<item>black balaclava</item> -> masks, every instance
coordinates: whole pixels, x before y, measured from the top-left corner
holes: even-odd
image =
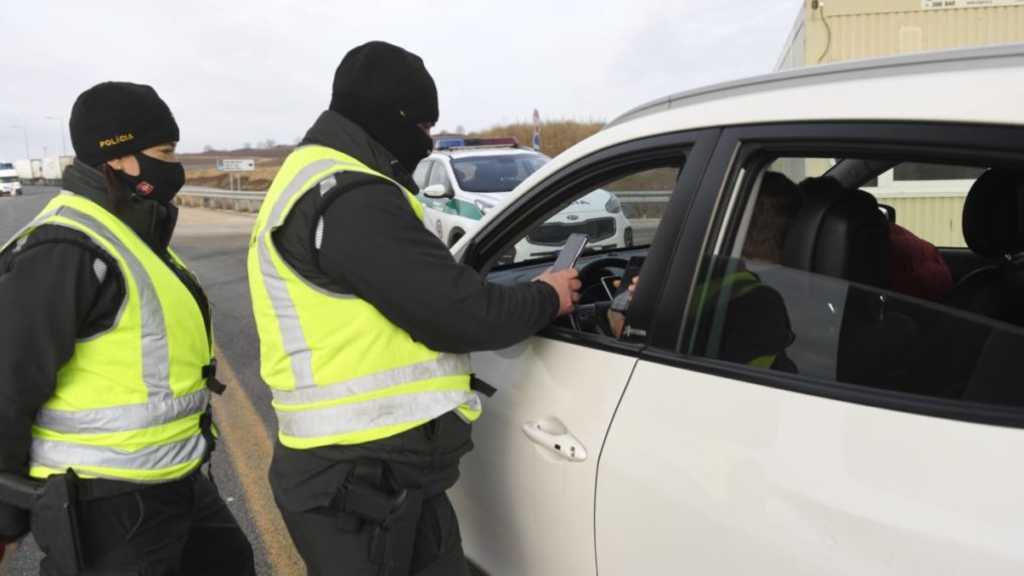
[[[164,161],[147,156],[141,152],[149,147],[179,141],[179,128],[168,106],[151,86],[124,82],[104,82],[85,91],[76,99],[71,112],[69,126],[73,147],[79,160],[91,166],[100,167],[107,161],[131,155],[137,159],[140,169],[140,176],[130,176],[121,171],[112,171],[137,196],[168,204],[185,182],[185,174],[181,163]]]
[[[335,72],[330,109],[357,123],[397,158],[404,169],[411,173],[421,159],[429,155],[433,147],[432,139],[417,125],[423,123],[434,124],[438,118],[438,101],[436,87],[421,58],[399,47],[380,41],[373,41],[352,49],[343,59]]]

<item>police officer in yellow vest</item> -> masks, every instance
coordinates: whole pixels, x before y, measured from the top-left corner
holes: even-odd
[[[456,516],[444,492],[457,481],[459,458],[471,449],[470,423],[481,415],[481,402],[472,388],[467,352],[506,347],[531,335],[571,308],[580,288],[575,270],[545,275],[532,282],[514,286],[489,285],[474,270],[456,263],[445,246],[422,225],[422,212],[410,174],[433,147],[428,132],[438,116],[436,86],[419,57],[391,44],[372,42],[349,51],[336,71],[331,103],[281,167],[262,206],[251,240],[248,261],[252,301],[260,342],[262,376],[271,389],[280,432],[269,477],[280,510],[310,574],[467,575]]]
[[[63,191],[49,202],[30,224],[4,245],[0,257],[0,420],[5,435],[0,447],[0,471],[21,473],[52,486],[72,486],[68,511],[76,516],[77,530],[66,534],[44,508],[32,509],[31,527],[46,557],[40,566],[42,574],[255,574],[251,547],[213,485],[199,470],[213,449],[209,402],[215,383],[209,303],[195,278],[168,246],[178,213],[170,201],[184,183],[184,170],[174,154],[180,131],[169,109],[150,86],[108,81],[83,92],[73,106],[69,126],[77,159],[64,173]],[[9,541],[27,531],[28,516],[6,506],[0,507],[0,537]],[[74,566],[65,561],[69,544],[75,546]]]

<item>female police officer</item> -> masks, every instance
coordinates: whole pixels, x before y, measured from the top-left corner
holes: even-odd
[[[184,171],[174,154],[180,131],[169,109],[150,86],[108,81],[83,92],[72,107],[70,128],[76,159],[63,175],[64,190],[0,251],[0,422],[6,436],[0,448],[0,470],[72,485],[77,538],[65,538],[55,519],[35,508],[30,525],[46,556],[41,565],[42,574],[76,573],[66,561],[68,546],[77,539],[79,570],[100,574],[254,574],[251,547],[211,482],[199,471],[212,449],[209,410],[210,391],[215,387],[209,305],[197,281],[168,247],[178,211],[170,202],[184,183]],[[7,508],[0,520],[0,533],[9,540],[27,531],[26,518]]]

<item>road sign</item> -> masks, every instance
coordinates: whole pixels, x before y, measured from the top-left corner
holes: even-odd
[[[255,171],[255,159],[219,159],[217,162],[217,170],[225,172],[240,172]]]

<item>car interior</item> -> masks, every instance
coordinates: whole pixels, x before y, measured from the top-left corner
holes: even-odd
[[[784,366],[763,366],[846,383],[934,397],[1004,405],[1024,405],[1024,392],[1006,377],[1012,350],[1024,345],[1024,319],[1020,303],[1024,242],[1024,177],[1015,166],[974,165],[946,172],[972,177],[937,181],[935,188],[947,187],[942,193],[932,192],[908,204],[907,222],[901,225],[900,210],[879,203],[879,177],[916,161],[912,159],[831,159],[832,166],[819,175],[796,179],[795,190],[803,206],[777,228],[784,246],[779,261],[767,262],[750,259],[744,250],[723,251],[713,257],[753,271],[760,282],[777,292],[786,310],[783,322],[788,322],[793,339],[777,352],[791,362]],[[716,351],[709,348],[731,331],[765,330],[764,319],[780,316],[764,313],[768,304],[761,304],[759,315],[733,313],[735,296],[719,298],[719,307],[688,326],[690,334],[707,333],[706,323],[719,321],[719,333],[708,338],[690,338],[689,353],[730,361],[722,346]],[[938,233],[932,220],[942,218],[962,224],[962,246],[936,246],[921,236]],[[766,174],[784,164],[768,158],[754,174]],[[749,232],[738,219],[731,229],[734,241]],[[755,196],[748,196],[748,210],[766,210]],[[706,277],[722,279],[714,266],[705,266]],[[961,190],[962,208],[951,203]],[[928,181],[920,180],[903,184],[912,187]]]
[[[1016,166],[991,163],[943,167],[933,159],[905,157],[829,158],[824,168],[808,170],[812,157],[760,157],[757,164],[745,166],[746,181],[736,189],[740,201],[719,225],[723,238],[716,251],[704,258],[686,317],[681,352],[727,362],[905,393],[991,404],[1024,405],[1024,387],[1014,386],[1005,376],[1015,350],[1024,349],[1024,256],[1024,173]],[[556,322],[556,328],[615,338],[620,336],[608,322],[611,299],[630,258],[645,256],[649,247],[644,245],[585,253],[577,265],[583,285],[581,302],[573,314]],[[903,172],[913,176],[920,164],[953,174],[956,178],[934,181],[926,174],[908,185],[935,183],[952,186],[949,196],[963,203],[944,208],[952,222],[961,223],[962,240],[947,245],[929,240],[928,209],[903,203],[904,213],[884,193],[880,181]],[[782,178],[790,183],[781,187],[799,199],[798,208],[764,225],[770,181],[778,189]],[[514,282],[532,279],[551,263],[546,261],[500,267],[489,274],[492,281]],[[765,226],[779,232],[778,251],[765,253]],[[739,271],[755,279],[740,287],[726,278]],[[787,174],[788,165],[808,165]]]

